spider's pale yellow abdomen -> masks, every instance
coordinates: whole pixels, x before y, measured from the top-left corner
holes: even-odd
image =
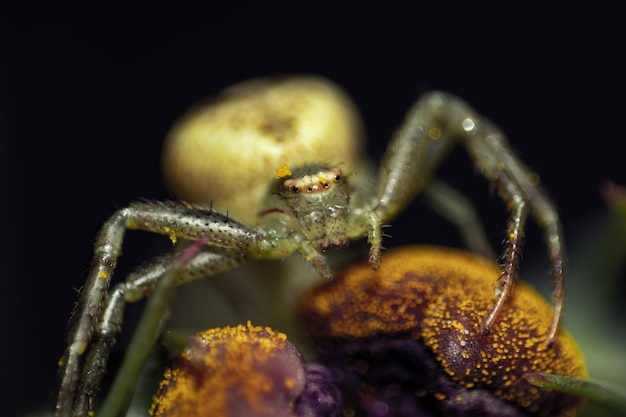
[[[200,204],[209,204],[248,225],[254,225],[268,186],[268,179],[273,178],[278,168],[283,165],[294,166],[308,162],[340,164],[343,172],[352,172],[361,156],[363,139],[362,124],[357,109],[345,92],[328,80],[315,76],[300,76],[268,79],[256,79],[238,84],[228,89],[207,104],[195,106],[174,125],[169,134],[163,149],[163,170],[166,182],[177,198]]]

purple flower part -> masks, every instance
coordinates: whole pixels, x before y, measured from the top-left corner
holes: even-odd
[[[345,396],[346,407],[354,409],[355,415],[371,417],[425,417],[446,416],[471,417],[475,416],[520,417],[530,416],[520,408],[509,402],[503,401],[492,392],[485,389],[466,389],[450,379],[423,344],[411,338],[409,333],[395,338],[356,340],[350,343],[327,343],[319,359],[328,366]]]
[[[340,390],[333,381],[329,370],[322,365],[317,363],[304,363],[306,374],[306,384],[304,389],[294,407],[294,414],[299,417],[338,417],[342,415],[343,409],[342,399]]]

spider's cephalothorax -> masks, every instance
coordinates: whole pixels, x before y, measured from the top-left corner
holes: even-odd
[[[341,170],[336,167],[331,168],[320,165],[308,165],[296,168],[292,171],[285,166],[278,170],[275,186],[275,192],[285,204],[288,212],[296,218],[300,229],[308,241],[317,249],[321,251],[344,246],[348,240],[350,210],[349,203],[350,196],[347,182],[343,178]]]
[[[297,252],[323,276],[330,279],[333,273],[324,255],[325,250],[346,245],[348,239],[366,238],[370,246],[369,265],[377,270],[381,259],[382,227],[403,211],[416,196],[421,195],[458,227],[469,249],[494,259],[471,204],[463,195],[435,178],[436,170],[454,144],[462,145],[510,212],[502,255],[503,261],[491,308],[475,326],[478,332],[488,333],[497,323],[517,276],[527,216],[531,216],[544,231],[554,282],[554,316],[545,338],[548,344],[557,337],[563,301],[564,258],[561,225],[557,210],[531,170],[515,155],[502,131],[459,98],[443,92],[427,93],[411,107],[401,127],[394,133],[377,174],[360,177],[358,189],[346,184],[345,173],[360,172],[359,118],[346,94],[327,80],[309,76],[254,80],[232,88],[205,108],[198,108],[175,125],[164,147],[165,175],[176,194],[194,203],[141,201],[117,210],[104,224],[95,241],[93,261],[73,318],[65,354],[61,361],[61,380],[54,416],[90,416],[95,393],[105,372],[109,352],[121,328],[125,305],[157,292],[169,282],[178,285],[233,269],[253,259],[281,259]],[[173,241],[192,243],[193,255],[178,263],[172,253],[146,263],[113,288],[109,288],[127,229],[142,230],[167,236]],[[147,315],[150,324],[162,322],[168,302],[162,307]],[[342,161],[343,173],[333,165],[314,165],[312,161]],[[119,380],[132,379],[120,371]]]

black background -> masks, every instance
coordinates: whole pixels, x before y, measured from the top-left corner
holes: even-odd
[[[568,236],[588,216],[604,208],[598,190],[605,179],[626,183],[624,164],[625,28],[623,17],[604,2],[572,2],[542,6],[505,2],[496,8],[433,2],[408,6],[347,4],[271,6],[263,2],[235,3],[231,6],[127,6],[120,3],[98,6],[47,6],[34,4],[0,13],[0,118],[2,185],[2,301],[1,306],[3,379],[10,385],[1,392],[9,414],[46,402],[54,386],[57,360],[62,352],[67,320],[88,265],[93,236],[109,213],[138,197],[161,198],[169,196],[160,183],[159,161],[160,143],[172,121],[194,102],[240,80],[261,75],[306,72],[323,74],[345,87],[362,109],[368,130],[370,155],[379,157],[390,134],[412,101],[427,89],[445,89],[464,98],[502,127],[526,162],[537,170],[558,204]],[[441,174],[472,197],[484,215],[491,236],[497,244],[506,218],[502,205],[489,194],[487,185],[473,174],[472,166],[463,152],[455,152]],[[415,242],[459,244],[452,229],[427,210],[415,207],[397,221],[385,245]],[[140,248],[153,240],[133,236],[123,261],[134,266],[146,258]],[[528,256],[543,256],[544,246],[532,224],[528,236]]]

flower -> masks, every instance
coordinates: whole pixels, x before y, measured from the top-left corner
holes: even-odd
[[[380,269],[373,272],[367,265],[353,266],[333,281],[317,286],[303,300],[299,310],[305,330],[316,348],[318,360],[327,366],[341,388],[350,414],[370,416],[575,416],[584,404],[579,397],[533,386],[523,376],[530,371],[576,377],[586,377],[584,361],[575,343],[565,330],[549,348],[546,343],[552,312],[545,300],[525,283],[520,281],[489,335],[479,331],[479,324],[495,299],[493,287],[500,273],[497,266],[478,257],[458,250],[428,247],[406,247],[388,252]]]
[[[150,412],[153,417],[193,416],[347,416],[424,416],[573,417],[585,404],[581,397],[533,385],[525,377],[554,375],[577,378],[587,377],[584,361],[575,343],[564,329],[549,347],[546,340],[553,315],[547,302],[527,284],[520,282],[488,335],[478,326],[495,299],[493,287],[499,275],[499,267],[477,256],[456,249],[416,246],[389,250],[380,269],[374,272],[367,264],[351,266],[332,281],[321,284],[305,294],[299,306],[300,319],[317,355],[316,362],[306,363],[296,346],[283,334],[266,327],[256,327],[251,324],[207,330],[192,337],[186,350],[166,371]]]
[[[335,385],[330,382],[330,376],[324,367],[314,364],[305,364],[298,350],[283,334],[266,327],[255,327],[250,322],[245,326],[227,327],[207,330],[192,337],[187,348],[166,371],[150,411],[153,417],[196,416],[259,416],[327,417],[339,416],[342,408],[340,394]]]

